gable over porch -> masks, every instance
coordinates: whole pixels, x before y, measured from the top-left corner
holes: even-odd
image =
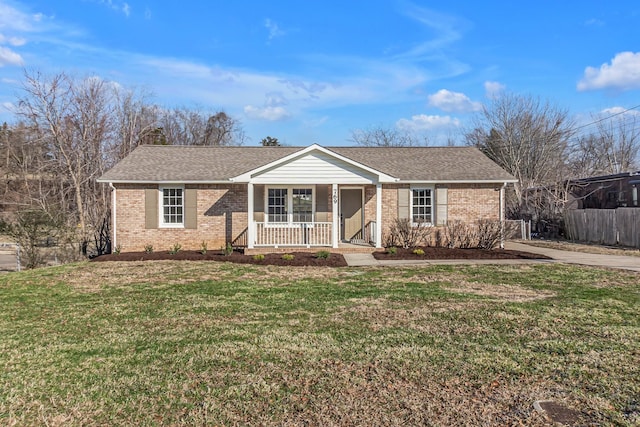
[[[287,246],[324,246],[337,248],[341,240],[371,244],[378,248],[382,247],[382,183],[397,182],[395,178],[349,159],[317,145],[313,145],[303,150],[236,177],[231,181],[246,183],[248,202],[247,248],[266,246],[278,247]]]

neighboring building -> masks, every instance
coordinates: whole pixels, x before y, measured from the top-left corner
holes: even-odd
[[[139,251],[151,244],[156,250],[178,244],[184,249],[199,249],[204,241],[209,248],[218,248],[230,243],[250,249],[261,247],[326,247],[339,248],[342,242],[356,242],[382,247],[382,237],[396,217],[438,226],[453,220],[472,222],[482,219],[504,219],[504,187],[515,179],[474,147],[323,147],[315,144],[308,147],[236,147],[140,146],[97,181],[112,185],[113,247],[119,246],[122,251]]]
[[[639,207],[638,189],[640,186],[640,171],[629,172],[571,180],[569,186],[571,195],[575,202],[570,204],[578,209],[613,209],[621,207]]]

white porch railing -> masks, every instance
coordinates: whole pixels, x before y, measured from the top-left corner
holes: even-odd
[[[300,223],[288,223],[284,224],[257,222],[255,224],[255,246],[304,246],[308,247],[315,246],[332,246],[332,223],[328,222]]]
[[[375,247],[376,243],[376,235],[377,231],[376,229],[377,225],[376,221],[370,221],[365,228],[365,234],[368,243],[372,243]]]

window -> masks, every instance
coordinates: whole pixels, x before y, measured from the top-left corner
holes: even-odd
[[[160,224],[165,227],[182,227],[184,224],[184,189],[172,187],[173,188],[162,188],[161,191],[162,195],[160,203],[161,203],[161,219]]]
[[[313,220],[312,189],[309,188],[305,189],[296,189],[294,188],[292,192],[292,204],[293,222],[312,222]]]
[[[268,222],[288,222],[287,202],[288,200],[286,188],[270,188],[268,191],[268,203],[267,208],[268,218]]]
[[[279,187],[277,188],[267,188],[266,213],[266,220],[270,223],[295,223],[302,222],[306,223],[313,222],[313,215],[314,211],[313,200],[313,188]]]
[[[417,188],[412,190],[411,204],[412,220],[413,224],[424,223],[432,223],[432,189]]]

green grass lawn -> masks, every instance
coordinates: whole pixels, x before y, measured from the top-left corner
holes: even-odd
[[[162,261],[142,263],[85,263],[0,275],[0,425],[516,425],[550,425],[532,409],[534,400],[553,399],[580,412],[584,421],[602,425],[637,425],[640,421],[640,275],[631,273],[563,265],[507,266],[447,266],[361,269],[288,268],[197,262]]]

